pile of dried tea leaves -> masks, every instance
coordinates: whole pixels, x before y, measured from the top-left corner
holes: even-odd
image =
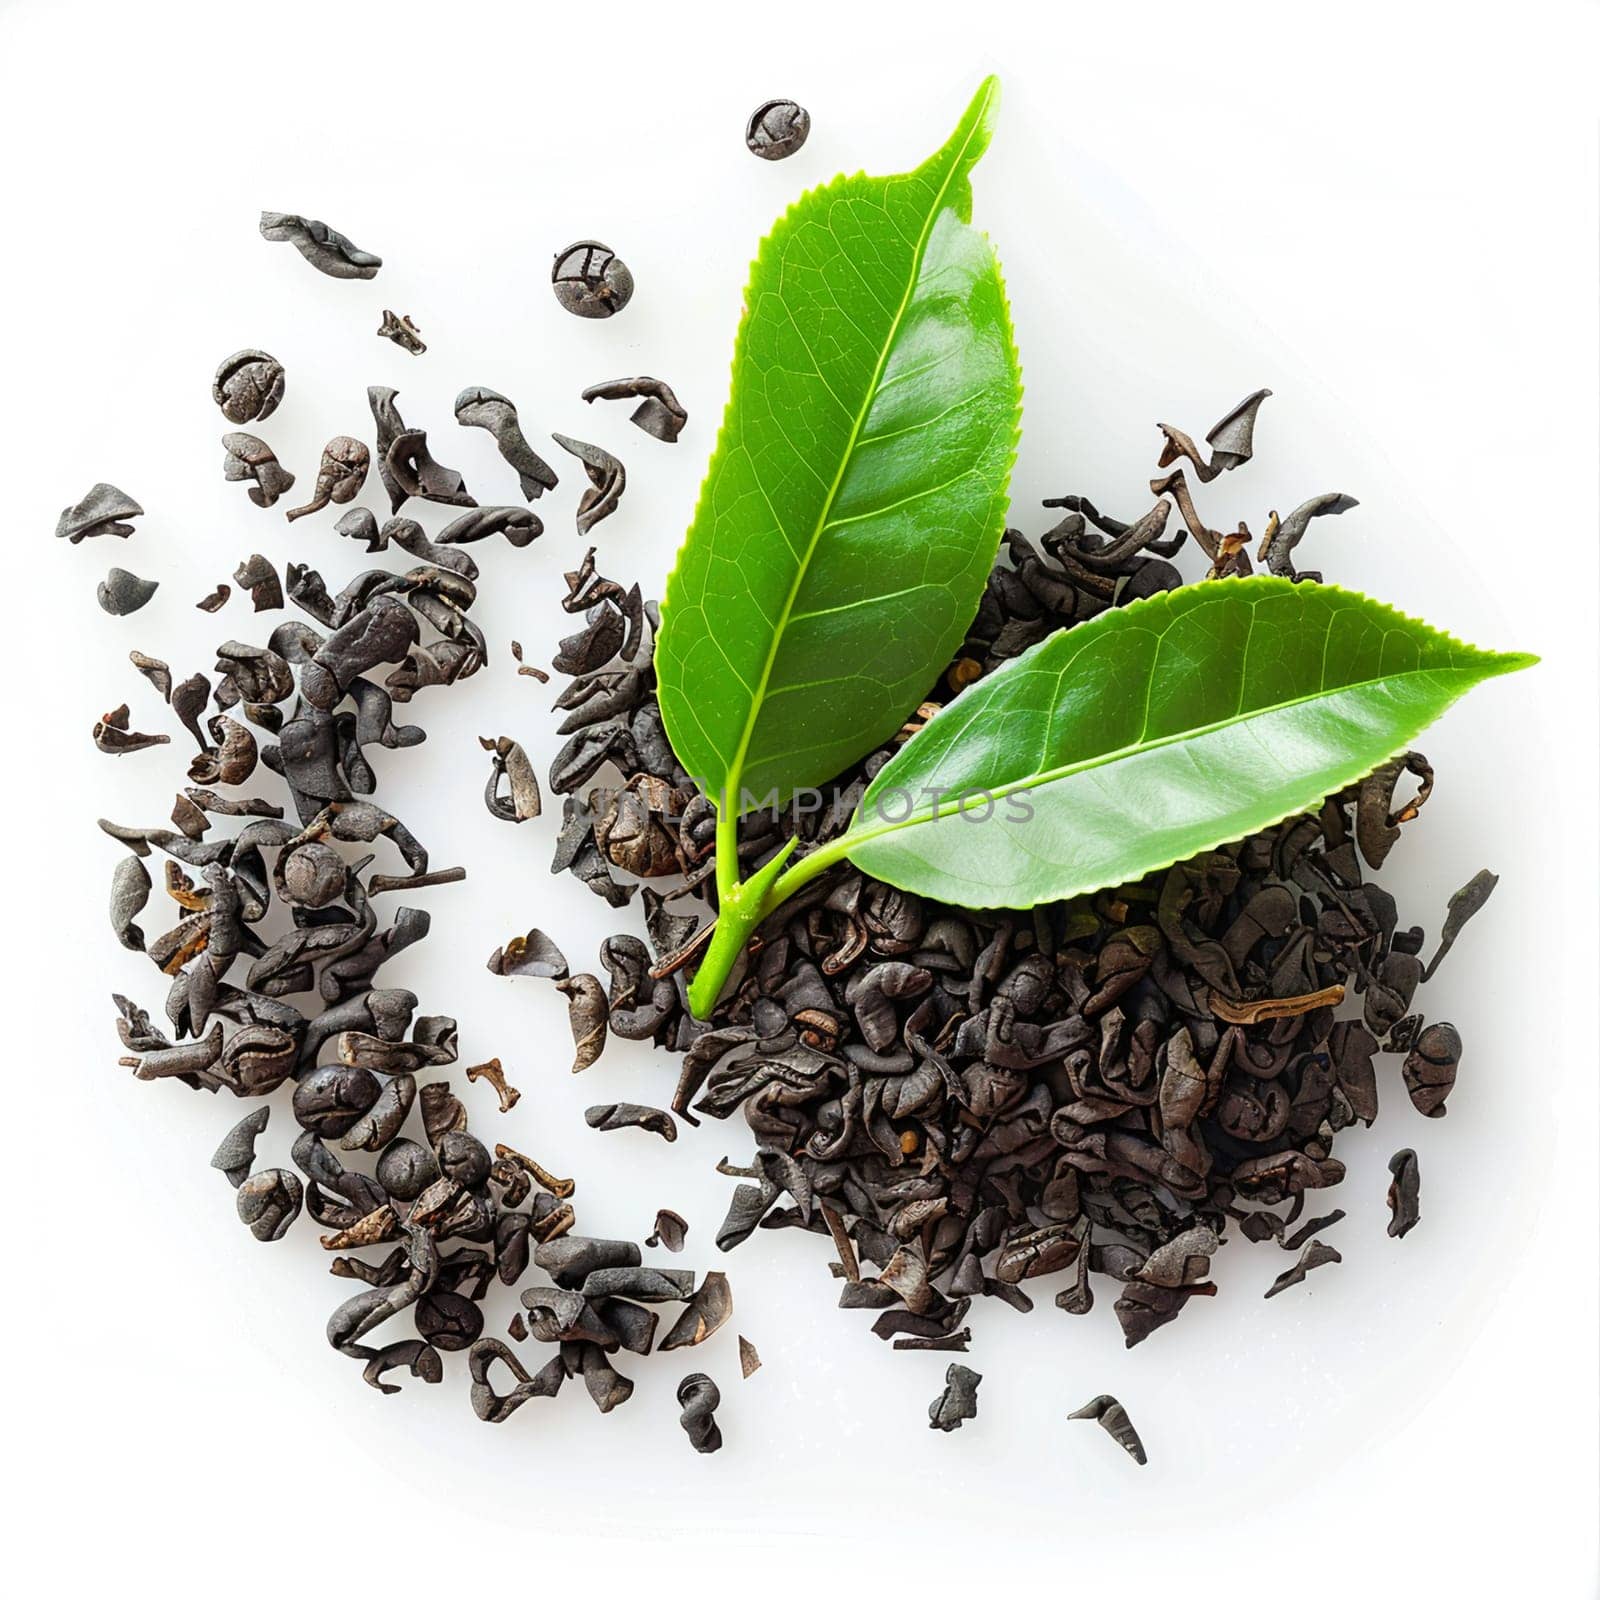
[[[1454,1026],[1422,1015],[1416,993],[1496,880],[1484,872],[1454,898],[1432,957],[1374,876],[1433,788],[1426,758],[1408,751],[1310,813],[1114,890],[1024,911],[976,911],[925,901],[841,864],[770,915],[707,1023],[690,1015],[686,985],[716,909],[714,810],[677,763],[662,730],[651,656],[656,608],[594,571],[592,555],[568,580],[567,610],[585,612],[585,630],[562,643],[564,734],[548,785],[567,799],[555,863],[620,907],[643,878],[644,937],[619,931],[599,951],[609,982],[564,976],[582,1068],[599,1057],[605,1034],[650,1042],[682,1057],[672,1110],[687,1121],[742,1115],[755,1141],[716,1241],[728,1250],[759,1229],[798,1228],[832,1236],[842,1307],[874,1312],[873,1332],[899,1349],[967,1350],[971,1303],[985,1295],[1026,1311],[1040,1288],[1068,1313],[1087,1314],[1105,1282],[1130,1347],[1215,1290],[1209,1266],[1229,1227],[1302,1255],[1271,1293],[1339,1255],[1315,1236],[1344,1213],[1304,1214],[1344,1177],[1335,1135],[1378,1114],[1381,1057],[1392,1054],[1416,1110],[1442,1116],[1462,1050]],[[1188,486],[1248,462],[1262,390],[1235,407],[1208,433],[1209,454],[1169,427],[1154,506],[1125,524],[1076,495],[1047,503],[1066,514],[1038,543],[1010,530],[966,641],[901,736],[779,814],[753,812],[739,826],[740,876],[750,875],[796,835],[800,858],[844,829],[869,781],[908,736],[962,689],[1052,633],[1184,582],[1173,558],[1191,537],[1207,561],[1203,581],[1251,572],[1250,534],[1208,528]],[[1332,493],[1268,521],[1256,555],[1277,576],[1312,582],[1293,562],[1310,522],[1356,503]],[[1416,1221],[1416,1158],[1396,1157],[1397,1235]]]

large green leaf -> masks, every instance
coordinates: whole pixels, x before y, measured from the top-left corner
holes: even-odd
[[[1467,690],[1487,678],[1529,666],[1536,657],[1477,650],[1366,597],[1328,586],[1257,577],[1204,583],[1137,602],[1050,638],[965,692],[904,746],[869,786],[850,830],[818,857],[847,856],[865,871],[902,888],[973,908],[1031,906],[1131,880],[1284,819],[1358,779],[1396,753]]]
[[[1002,532],[1019,425],[1020,379],[1001,275],[989,242],[970,226],[970,171],[988,144],[999,89],[992,78],[981,87],[947,144],[913,173],[888,178],[841,177],[799,199],[763,242],[752,269],[735,351],[731,396],[693,521],[667,586],[656,658],[663,718],[678,759],[713,798],[727,797],[735,813],[833,776],[892,734],[954,653],[977,606]]]

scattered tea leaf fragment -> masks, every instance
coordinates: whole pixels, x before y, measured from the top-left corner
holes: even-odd
[[[1139,1435],[1122,1404],[1112,1395],[1102,1394],[1081,1408],[1069,1414],[1069,1420],[1094,1420],[1141,1466],[1147,1464],[1147,1457]]]

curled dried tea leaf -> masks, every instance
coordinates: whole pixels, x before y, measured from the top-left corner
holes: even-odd
[[[746,147],[759,158],[769,161],[782,160],[798,152],[808,139],[811,125],[809,112],[793,100],[780,98],[767,101],[757,107],[748,120],[745,135]]]
[[[1069,1415],[1069,1420],[1094,1420],[1140,1465],[1147,1464],[1147,1457],[1138,1433],[1132,1424],[1125,1409],[1114,1396],[1103,1394]]]
[[[1125,1347],[1132,1348],[1177,1317],[1191,1298],[1215,1296],[1216,1284],[1204,1281],[1172,1287],[1135,1280],[1126,1283],[1113,1308],[1124,1334]]]
[[[1223,472],[1231,470],[1249,461],[1253,453],[1253,429],[1260,406],[1273,392],[1268,389],[1260,389],[1244,399],[1212,427],[1206,436],[1206,442],[1214,448],[1209,462],[1204,459],[1190,438],[1183,432],[1167,424],[1158,425],[1166,441],[1158,462],[1161,469],[1171,466],[1181,459],[1188,459],[1200,483],[1208,483]]]
[[[425,352],[427,347],[420,336],[420,331],[409,315],[398,315],[391,310],[385,309],[382,313],[382,319],[377,335],[386,338],[414,356]]]
[[[231,717],[220,716],[213,718],[209,726],[216,744],[204,748],[188,767],[188,778],[195,784],[207,786],[218,783],[234,786],[244,783],[256,769],[259,752],[255,738],[243,724]]]
[[[450,523],[438,536],[437,543],[445,548],[477,542],[500,534],[515,548],[524,548],[543,533],[543,524],[539,517],[527,509],[507,506],[478,506],[468,511]]]
[[[487,963],[489,972],[502,976],[527,976],[562,980],[568,977],[569,970],[566,957],[550,937],[538,928],[531,928],[527,934],[509,940],[492,954]]]
[[[1280,523],[1273,512],[1257,552],[1271,574],[1297,581],[1320,581],[1320,573],[1295,571],[1292,555],[1313,519],[1326,515],[1340,515],[1360,504],[1355,498],[1341,493],[1328,493],[1313,497],[1300,505]]]
[[[126,855],[119,860],[113,872],[110,906],[111,926],[120,944],[129,951],[142,952],[146,946],[145,935],[134,921],[148,902],[152,886],[149,874],[138,855]]]
[[[738,1348],[742,1379],[748,1380],[762,1365],[759,1355],[753,1344],[741,1334],[738,1338]]]
[[[1433,770],[1425,758],[1413,751],[1384,762],[1360,782],[1356,810],[1356,839],[1362,857],[1372,869],[1380,868],[1399,837],[1402,825],[1414,820],[1431,794],[1434,781]],[[1406,772],[1419,779],[1419,789],[1410,799],[1397,807],[1393,804],[1395,791],[1401,777]]]
[[[209,1164],[223,1173],[234,1188],[239,1189],[249,1176],[254,1162],[256,1141],[269,1123],[270,1108],[264,1105],[253,1109],[233,1127],[218,1146]]]
[[[944,1390],[929,1407],[930,1428],[948,1433],[960,1428],[964,1421],[975,1418],[978,1410],[976,1391],[982,1380],[982,1375],[959,1363],[952,1363],[947,1367]]]
[[[591,386],[582,391],[581,398],[589,404],[598,399],[641,399],[629,420],[643,431],[662,442],[675,443],[688,419],[687,413],[670,387],[662,380],[646,376],[611,380]]]
[[[1271,1298],[1288,1288],[1303,1282],[1309,1272],[1323,1265],[1342,1261],[1342,1257],[1336,1249],[1314,1238],[1305,1248],[1297,1261],[1277,1277],[1265,1293],[1265,1298]]]
[[[156,689],[163,699],[170,702],[172,694],[172,684],[171,669],[166,662],[146,655],[137,649],[129,652],[129,659],[135,667]]]
[[[713,1414],[720,1403],[720,1392],[714,1381],[705,1373],[693,1373],[682,1379],[677,1390],[677,1399],[681,1408],[680,1423],[698,1453],[713,1453],[721,1448],[723,1439]]]
[[[1419,1222],[1420,1171],[1416,1151],[1405,1147],[1394,1154],[1387,1165],[1392,1177],[1387,1193],[1387,1203],[1392,1214],[1387,1229],[1389,1237],[1402,1238]]]
[[[256,553],[240,564],[233,575],[235,583],[250,594],[255,613],[283,608],[283,592],[280,578],[273,564],[263,555]]]
[[[1499,881],[1499,876],[1484,868],[1450,897],[1439,946],[1423,971],[1422,978],[1424,982],[1431,978],[1465,926],[1488,901]]]
[[[521,1098],[520,1092],[506,1081],[504,1070],[499,1058],[491,1058],[489,1061],[466,1069],[465,1076],[470,1083],[481,1079],[490,1083],[497,1095],[501,1113],[509,1112]]]
[[[645,1241],[646,1247],[662,1247],[674,1253],[680,1252],[683,1248],[688,1231],[688,1224],[677,1212],[666,1209],[658,1209],[652,1231]]]
[[[143,579],[122,568],[113,567],[97,587],[96,596],[101,609],[113,616],[125,616],[142,609],[159,587],[159,581]]]
[[[303,1188],[300,1180],[293,1172],[274,1167],[248,1176],[237,1186],[236,1205],[240,1220],[246,1224],[255,1238],[263,1242],[272,1242],[282,1239],[300,1212],[303,1199]]]
[[[540,790],[534,769],[522,746],[506,736],[490,739],[479,736],[480,747],[493,754],[491,774],[485,789],[485,804],[490,814],[500,820],[518,823],[540,816],[542,806]],[[502,778],[508,783],[509,793],[503,797],[499,792]]]
[[[219,583],[214,591],[196,604],[196,608],[209,613],[214,613],[222,608],[226,603],[232,592],[230,584],[225,583]]]
[[[569,1024],[575,1046],[574,1073],[584,1071],[598,1060],[604,1048],[607,1035],[608,1004],[605,991],[599,980],[591,974],[580,973],[556,982],[556,987],[567,996],[569,1004]]]
[[[575,1191],[574,1180],[554,1177],[535,1160],[503,1144],[496,1144],[495,1149],[496,1158],[512,1164],[526,1173],[551,1195],[562,1200],[569,1198]]]
[[[549,674],[539,667],[524,663],[523,649],[519,641],[511,640],[510,645],[514,660],[518,663],[517,671],[519,676],[530,676],[542,683],[549,683]]]
[[[275,358],[261,350],[247,349],[233,353],[219,365],[214,378],[212,390],[213,398],[227,419],[236,425],[265,420],[274,412],[282,399],[285,387],[285,369]]]
[[[369,405],[376,425],[376,459],[379,476],[389,497],[391,513],[397,512],[408,498],[415,496],[441,503],[471,507],[477,503],[467,491],[460,474],[436,462],[428,452],[426,432],[408,428],[394,403],[398,390],[381,385],[368,388]]]
[[[572,314],[589,319],[608,318],[626,307],[635,291],[631,271],[609,246],[594,240],[581,240],[569,246],[555,257],[552,273],[553,290],[559,303]]]
[[[101,482],[94,485],[85,497],[75,505],[65,508],[58,520],[54,535],[76,544],[86,538],[108,535],[128,539],[134,530],[124,519],[142,515],[144,509],[122,490],[108,483]]]
[[[293,214],[262,211],[259,225],[261,234],[268,241],[292,243],[307,261],[325,275],[342,279],[369,279],[375,276],[382,263],[382,258],[359,248],[348,238],[322,221]]]
[[[502,457],[517,473],[525,500],[533,501],[546,490],[557,488],[558,478],[554,471],[529,445],[522,432],[515,406],[507,397],[487,387],[475,386],[461,390],[454,403],[454,413],[461,426],[481,427],[491,434]]]
[[[701,1344],[727,1323],[733,1313],[733,1299],[726,1275],[720,1272],[707,1272],[690,1302],[657,1347],[663,1351]]]
[[[1460,1034],[1451,1023],[1444,1022],[1427,1026],[1418,1035],[1403,1063],[1402,1076],[1413,1106],[1428,1117],[1441,1117],[1446,1114],[1445,1101],[1455,1085],[1462,1049]]]
[[[370,453],[364,443],[349,436],[336,436],[324,447],[314,487],[313,498],[305,505],[285,512],[287,520],[292,521],[321,509],[330,504],[346,504],[355,497],[365,482],[370,464]]]
[[[144,734],[129,731],[130,709],[124,704],[111,711],[103,714],[94,725],[92,736],[97,749],[106,754],[122,755],[169,743],[170,737],[164,734]]]
[[[1291,1235],[1283,1238],[1280,1242],[1282,1248],[1289,1251],[1299,1250],[1311,1237],[1342,1220],[1346,1213],[1341,1209],[1336,1209],[1329,1213],[1309,1219]]]
[[[598,446],[555,433],[553,437],[560,446],[581,460],[591,484],[581,497],[577,513],[577,529],[581,536],[588,534],[596,524],[615,511],[626,486],[626,471],[619,459]]]
[[[296,477],[281,466],[270,446],[256,436],[245,432],[232,432],[222,436],[225,453],[223,471],[227,482],[250,482],[249,497],[258,507],[269,508],[293,486]]]
[[[598,1131],[614,1131],[625,1128],[636,1127],[657,1135],[669,1142],[675,1141],[677,1134],[676,1124],[668,1113],[659,1109],[635,1103],[620,1102],[590,1106],[584,1113],[587,1124]]]

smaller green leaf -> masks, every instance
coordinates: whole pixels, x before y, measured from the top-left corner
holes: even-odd
[[[874,876],[907,890],[972,908],[1032,906],[1128,881],[1273,824],[1359,779],[1408,744],[1467,690],[1485,679],[1532,665],[1536,657],[1480,651],[1367,597],[1330,586],[1257,576],[1200,584],[1139,601],[1049,638],[962,694],[879,771],[847,833],[802,864],[806,878],[843,855]]]

